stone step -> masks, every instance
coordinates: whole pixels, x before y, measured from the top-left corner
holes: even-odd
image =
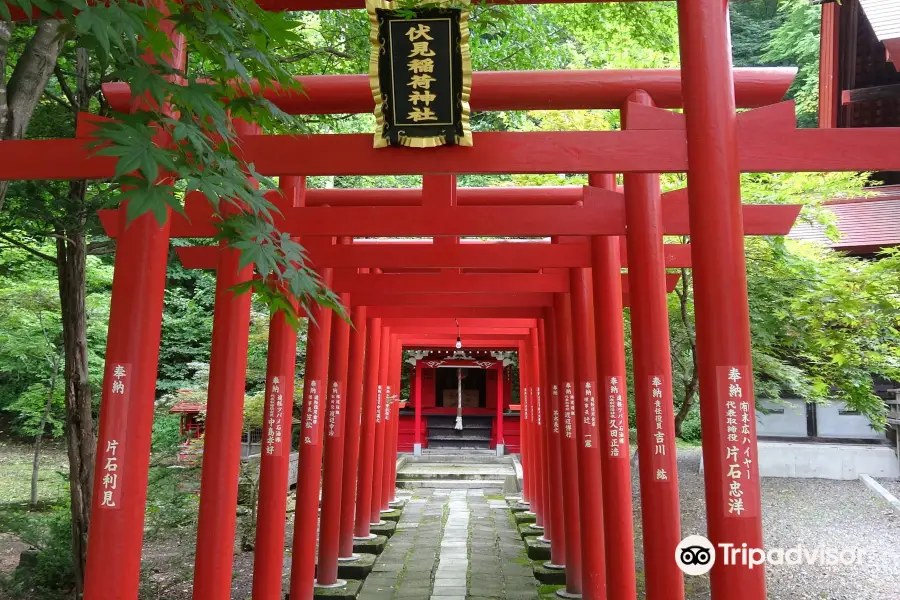
[[[450,449],[445,450],[424,448],[422,458],[424,460],[430,460],[453,456],[463,456],[471,458],[474,463],[488,457],[494,456],[494,450],[459,451]],[[503,460],[511,461],[511,457],[503,457]]]
[[[472,450],[451,448],[441,449],[430,449],[424,449],[421,457],[408,457],[405,465],[413,465],[422,463],[431,464],[471,464],[494,465],[506,465],[513,469],[512,459],[508,456],[496,456],[495,450]]]
[[[439,466],[422,466],[418,468],[405,468],[398,473],[398,478],[401,477],[406,480],[449,479],[484,480],[504,479],[510,476],[514,476],[514,471],[510,469],[504,469],[502,465],[498,469],[496,465],[484,465],[484,469],[466,468],[462,465],[441,465]]]
[[[490,480],[480,479],[476,480],[468,479],[428,479],[424,480],[416,479],[407,480],[398,478],[397,483],[397,488],[408,489],[422,488],[439,489],[469,489],[492,488],[503,488],[505,483],[504,479]]]
[[[429,445],[435,448],[445,449],[452,448],[472,450],[483,449],[490,449],[490,440],[470,440],[448,439],[443,439],[441,440],[429,440]]]
[[[456,441],[457,440],[490,441],[491,438],[490,431],[486,431],[482,434],[474,431],[462,431],[447,430],[437,433],[429,433],[428,438],[429,442],[435,440],[441,441],[448,440]]]
[[[456,420],[456,415],[434,415],[426,417],[426,421],[429,428],[451,427],[455,426]],[[462,418],[464,427],[473,426],[485,427],[489,428],[492,427],[494,417],[489,415],[485,416],[470,416],[464,415]]]
[[[465,420],[463,422],[463,430],[484,430],[491,431],[493,427],[491,423],[481,423],[469,422]],[[449,423],[431,424],[428,425],[428,431],[441,430],[439,431],[448,430],[455,430],[455,422],[447,422]]]

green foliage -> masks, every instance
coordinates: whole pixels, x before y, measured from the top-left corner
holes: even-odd
[[[778,9],[783,20],[782,24],[774,31],[762,57],[763,60],[770,61],[774,64],[789,64],[799,66],[799,73],[788,95],[796,100],[798,117],[801,126],[813,127],[817,123],[819,60],[819,27],[821,8],[804,0],[785,0]]]
[[[872,391],[872,375],[877,374],[889,379],[900,380],[900,299],[897,294],[900,284],[897,253],[889,253],[881,261],[865,262],[833,252],[819,245],[775,238],[754,240],[747,244],[751,318],[758,380],[763,391],[773,382],[806,400],[817,401],[834,398],[863,413],[878,425],[884,425],[884,403]]]
[[[817,123],[818,97],[819,33],[820,7],[804,0],[734,0],[729,4],[732,29],[733,61],[735,66],[793,66],[798,68],[798,74],[786,97],[797,102],[798,126],[803,127],[815,127]]]
[[[55,361],[62,361],[62,331],[57,278],[53,264],[17,248],[2,248],[0,252],[0,409],[11,417],[11,432],[19,436],[33,437],[37,432],[47,399]],[[86,315],[88,326],[88,345],[91,382],[99,390],[102,374],[102,354],[105,344],[112,270],[96,257],[89,257],[87,275]],[[61,435],[65,415],[63,374],[60,366],[46,432],[55,437]],[[55,248],[45,245],[36,245],[40,251],[55,255]],[[13,231],[8,235],[26,239],[19,232]]]
[[[190,386],[194,380],[196,365],[209,362],[215,292],[215,275],[207,271],[185,269],[172,252],[169,262],[162,323],[157,388],[160,393],[167,394],[181,388]]]
[[[681,435],[681,439],[688,442],[701,442],[701,428],[699,410],[695,404],[682,424]]]
[[[151,443],[151,453],[156,454],[174,454],[183,440],[180,428],[181,419],[179,414],[171,414],[166,410],[161,411],[157,411],[154,416]]]
[[[274,205],[264,195],[276,185],[240,157],[239,127],[231,124],[241,119],[265,127],[281,127],[294,121],[263,98],[251,94],[251,80],[257,79],[289,89],[297,87],[283,63],[274,59],[272,52],[296,39],[292,22],[284,13],[266,12],[249,0],[190,0],[186,2],[163,1],[145,5],[122,0],[99,4],[78,0],[44,0],[34,5],[44,14],[60,15],[65,21],[63,29],[76,45],[90,50],[106,80],[128,81],[135,97],[146,99],[133,114],[115,113],[115,120],[99,124],[97,154],[116,158],[116,201],[126,200],[129,219],[149,212],[162,222],[169,209],[181,211],[184,192],[203,191],[221,217],[219,237],[242,251],[242,265],[254,265],[262,278],[241,286],[242,291],[254,290],[268,305],[294,313],[285,295],[289,292],[305,306],[310,302],[320,302],[339,309],[336,297],[322,285],[315,273],[306,267],[304,250],[296,241],[278,231],[273,224]],[[167,32],[170,27],[183,37],[191,51],[189,70],[165,61],[177,49]],[[31,12],[31,0],[18,0],[12,4]],[[283,286],[267,286],[268,277],[281,282]]]
[[[50,508],[49,513],[33,512],[20,508],[9,507],[0,512],[0,530],[12,533],[36,549],[37,553],[32,564],[25,568],[16,569],[8,580],[3,582],[3,587],[16,596],[22,595],[27,591],[38,597],[50,600],[66,598],[74,583],[71,541],[71,517],[69,505],[58,505]]]

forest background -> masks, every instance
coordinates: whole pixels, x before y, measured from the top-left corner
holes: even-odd
[[[121,199],[124,174],[110,182],[21,182],[0,186],[0,442],[17,449],[28,443],[38,458],[43,444],[65,449],[66,458],[41,462],[29,490],[30,459],[8,464],[0,486],[0,530],[10,531],[37,549],[36,568],[15,575],[4,584],[14,594],[73,595],[80,590],[93,450],[116,243],[103,235],[95,211]],[[778,238],[747,238],[747,261],[757,398],[801,398],[812,402],[841,401],[882,425],[885,405],[872,391],[873,377],[899,380],[900,255],[893,252],[866,262],[833,253],[823,246]],[[472,55],[475,70],[678,68],[677,20],[674,2],[511,6],[479,5],[472,8]],[[147,65],[127,61],[129,48],[116,53],[122,19],[135,30],[134,14],[92,10],[92,16],[16,25],[0,20],[0,138],[71,137],[78,111],[111,114],[98,84],[121,77],[133,82]],[[206,400],[215,281],[212,272],[185,269],[170,252],[160,351],[149,506],[150,534],[193,526],[196,497],[172,484],[171,458],[181,441],[177,417],[167,411],[178,399]],[[188,65],[197,73],[214,73],[223,81],[239,76],[364,73],[368,66],[368,22],[362,11],[338,11],[270,16],[257,14],[240,2],[222,2],[233,20],[231,34],[191,56]],[[732,0],[734,66],[797,66],[800,72],[788,96],[796,101],[799,126],[815,127],[817,119],[819,8],[801,0]],[[742,188],[744,202],[806,204],[801,218],[820,222],[837,234],[822,203],[834,198],[859,196],[872,181],[868,174],[744,174]],[[700,443],[691,275],[685,268],[676,292],[670,296],[670,328],[678,435],[687,442]],[[619,126],[618,111],[474,113],[472,129],[511,131],[613,129]],[[279,299],[259,293],[253,300],[245,411],[247,427],[260,424],[269,313]],[[290,121],[269,107],[241,107],[272,131],[372,132],[372,115],[303,116]],[[155,213],[166,205],[151,183],[160,168],[183,167],[177,160],[122,143],[122,157],[144,173],[146,184],[131,203]],[[585,185],[586,176],[460,176],[459,186]],[[410,187],[422,184],[419,177],[313,177],[309,187]],[[256,34],[233,24],[244,19],[279,32],[242,54],[237,48]],[[173,101],[199,115],[225,112],[196,97],[177,96]],[[303,271],[296,280],[311,301],[334,300]],[[305,324],[301,322],[296,374],[302,380],[305,355]],[[56,49],[38,68],[25,64],[42,45]],[[685,185],[682,177],[664,176],[666,190]],[[141,132],[146,121],[123,124],[125,133]],[[173,92],[150,80],[150,91]],[[211,154],[226,171],[229,162]],[[172,247],[199,241],[173,240]]]

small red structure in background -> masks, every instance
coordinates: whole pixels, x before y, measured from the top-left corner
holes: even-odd
[[[205,426],[205,421],[204,417],[206,410],[206,404],[182,400],[175,403],[169,411],[170,414],[181,414],[180,431],[181,435],[187,439],[199,439],[203,434]]]

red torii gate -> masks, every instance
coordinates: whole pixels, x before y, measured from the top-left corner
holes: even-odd
[[[279,225],[297,235],[589,236],[591,264],[569,265],[569,291],[485,297],[452,305],[449,294],[419,296],[421,315],[541,318],[520,347],[532,399],[524,414],[533,436],[522,457],[529,465],[527,491],[554,540],[563,537],[570,589],[590,598],[634,597],[633,563],[594,544],[579,548],[578,526],[612,544],[630,538],[614,527],[627,460],[610,452],[610,428],[583,427],[584,415],[591,416],[588,388],[610,393],[622,374],[619,236],[631,231],[628,247],[633,301],[643,302],[641,324],[645,375],[636,384],[642,465],[655,459],[654,422],[661,423],[666,456],[671,457],[671,390],[659,336],[660,298],[664,296],[662,235],[669,232],[654,173],[688,171],[690,215],[679,217],[684,233],[689,220],[695,287],[709,537],[714,543],[762,544],[752,401],[744,411],[748,432],[735,442],[748,457],[739,512],[734,511],[724,450],[732,435],[725,417],[736,391],[753,398],[739,184],[739,171],[846,170],[899,170],[900,156],[889,151],[900,137],[897,129],[796,130],[790,103],[737,114],[735,98],[742,98],[729,59],[727,4],[719,0],[679,0],[682,65],[677,93],[667,73],[668,97],[650,81],[622,82],[614,107],[629,101],[624,132],[475,133],[475,148],[372,150],[369,135],[261,136],[249,129],[241,131],[243,152],[262,174],[283,176],[282,184],[296,193],[301,175],[509,173],[625,173],[625,202],[608,179],[593,177],[578,206],[541,204],[524,209],[461,203],[457,206],[366,206],[358,213],[352,205],[287,207]],[[150,432],[167,246],[178,220],[159,227],[148,214],[129,225],[118,246],[101,416],[86,595],[93,600],[135,595],[137,590]],[[245,360],[246,328],[224,329],[245,320],[249,299],[231,295],[230,288],[253,273],[237,270],[236,251],[220,250],[213,352],[221,403],[210,407],[209,450],[204,459],[203,495],[194,591],[195,598],[226,598],[230,589],[234,511],[214,496],[233,497],[235,398],[244,393],[235,378]],[[317,438],[301,450],[301,458],[312,473],[321,455],[322,422],[305,423],[322,405],[311,383],[344,382],[350,408],[360,393],[364,428],[378,387],[386,388],[399,341],[375,320],[415,313],[394,294],[374,294],[354,306],[348,353],[356,358],[341,368],[344,333],[339,322],[331,332],[330,311],[320,310],[309,340],[303,429]],[[83,139],[0,141],[0,179],[78,179],[111,177],[115,159],[90,156]],[[672,563],[672,521],[658,531],[643,528],[657,545],[646,553],[648,598],[680,598],[681,580]],[[266,398],[292,394],[293,364],[283,359],[293,341],[281,317],[274,315]],[[712,598],[764,599],[764,571],[717,567],[712,570]],[[309,536],[296,536],[291,598],[310,597],[314,561]],[[258,551],[254,595],[266,599],[280,596],[281,556]],[[482,107],[542,108],[528,104],[536,97],[558,96],[560,89],[529,83],[531,96],[518,91],[504,101],[498,86]],[[673,480],[646,481],[642,471],[642,492],[648,500],[661,499],[659,517],[678,515]],[[267,0],[267,8],[308,10],[359,7],[359,0]],[[356,88],[331,98],[323,92],[315,111],[364,106],[358,82],[342,83]],[[306,485],[298,495],[298,521],[316,513],[317,495]],[[118,462],[119,489],[107,490],[100,476],[111,458]],[[597,499],[599,473],[604,478],[604,521],[583,506]],[[563,464],[580,466],[577,485],[553,480]],[[560,413],[574,422],[572,436],[556,435],[551,425]],[[263,462],[263,475],[270,477],[285,463],[282,453]],[[665,108],[683,98],[684,116],[645,106],[652,99]],[[541,391],[556,386],[564,398],[541,402]],[[424,335],[403,342],[433,345],[447,342]],[[473,105],[480,84],[487,90],[490,77],[474,77]],[[580,108],[592,108],[597,97],[579,94]],[[601,415],[616,417],[616,406],[601,402]],[[585,447],[587,434],[601,438],[601,448]],[[777,100],[755,94],[751,107]],[[509,337],[491,337],[483,343],[510,344]],[[362,460],[359,490],[367,489]],[[264,542],[278,533],[257,530]],[[331,282],[331,267],[322,268],[323,279]],[[338,356],[328,360],[331,337]],[[373,339],[366,331],[380,332],[386,340]],[[777,73],[758,82],[765,89]],[[630,94],[644,88],[651,96]],[[183,53],[172,60],[183,66]]]

